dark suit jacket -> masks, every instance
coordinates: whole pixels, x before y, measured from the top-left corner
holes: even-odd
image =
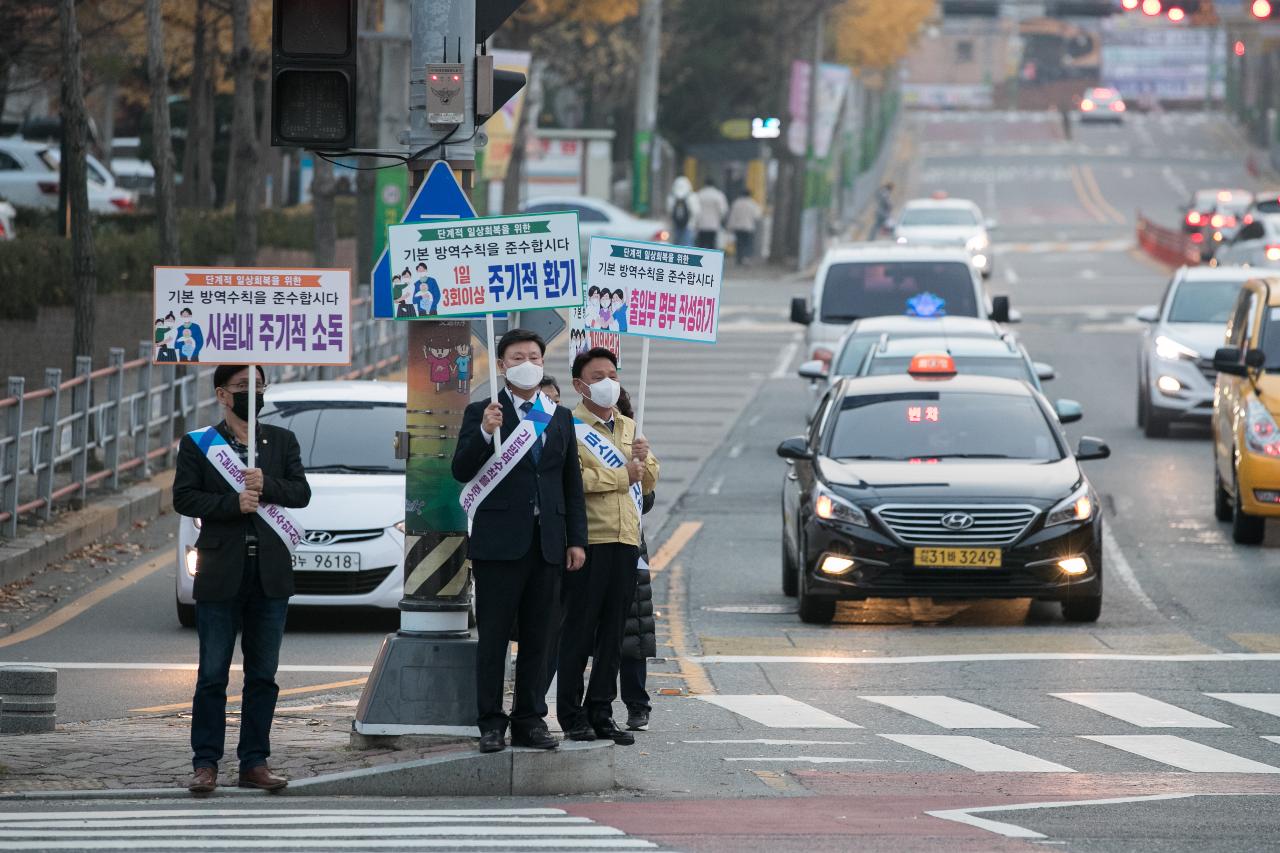
[[[517,560],[530,550],[535,520],[535,491],[538,499],[542,554],[546,562],[563,565],[567,546],[586,547],[587,525],[584,496],[572,415],[568,409],[558,405],[542,437],[543,444],[538,464],[534,464],[532,451],[527,453],[476,509],[469,546],[472,560]],[[481,432],[482,415],[489,401],[477,401],[467,405],[452,463],[453,477],[464,484],[476,476],[504,438],[519,426],[520,419],[508,391],[499,395],[504,415],[501,433],[489,442]]]
[[[180,445],[173,487],[173,506],[177,513],[202,520],[197,542],[198,570],[194,584],[194,597],[199,601],[225,601],[235,597],[241,584],[246,557],[245,536],[254,532],[258,538],[259,573],[264,594],[270,597],[287,597],[294,594],[292,563],[287,546],[258,514],[241,514],[236,490],[212,466],[189,436],[183,436]],[[287,429],[259,423],[257,427],[257,467],[263,471],[262,504],[275,504],[288,508],[306,507],[311,496],[295,435]],[[224,421],[217,427],[226,438],[231,434]]]

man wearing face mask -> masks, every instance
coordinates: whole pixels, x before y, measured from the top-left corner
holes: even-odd
[[[191,724],[194,775],[188,787],[193,794],[204,795],[216,789],[225,736],[227,687],[237,634],[242,634],[244,682],[239,745],[239,787],[278,790],[288,781],[272,773],[266,763],[270,754],[269,735],[279,689],[275,679],[289,598],[294,592],[291,548],[286,539],[293,523],[282,507],[306,507],[311,497],[295,434],[278,426],[258,423],[255,467],[248,468],[249,369],[258,371],[254,416],[262,409],[265,378],[261,368],[221,364],[214,372],[215,393],[225,418],[215,426],[189,433],[181,439],[173,487],[174,510],[197,520],[200,531],[196,544],[198,558],[194,589],[199,661]]]
[[[587,506],[588,542],[586,564],[582,572],[566,576],[558,664],[557,717],[568,738],[587,741],[605,737],[621,745],[634,744],[634,735],[619,728],[612,718],[612,704],[616,697],[624,626],[635,592],[640,539],[640,510],[632,486],[640,484],[642,494],[654,491],[660,468],[645,439],[636,435],[635,422],[616,409],[620,393],[616,355],[606,348],[593,348],[575,358],[572,368],[573,386],[583,398],[573,416],[593,431],[582,435],[578,447]],[[593,661],[584,701],[583,679],[588,657]],[[624,463],[614,467],[608,460]]]
[[[475,582],[478,641],[476,683],[481,752],[497,752],[506,748],[505,732],[510,725],[513,745],[550,750],[559,746],[546,727],[545,674],[553,626],[557,623],[561,573],[580,571],[586,556],[587,522],[572,414],[540,393],[545,345],[538,334],[515,328],[500,338],[495,353],[506,382],[494,401],[471,403],[465,410],[452,464],[454,478],[469,485],[485,467],[495,464],[495,453],[527,420],[539,424],[540,434],[506,466],[474,509],[469,546]],[[504,681],[508,639],[517,623],[519,649],[511,714],[503,711]]]

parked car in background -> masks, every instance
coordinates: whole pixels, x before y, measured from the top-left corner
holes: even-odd
[[[15,137],[0,138],[0,195],[16,207],[49,210],[57,210],[59,197],[59,151],[56,145],[32,142]],[[131,212],[136,206],[136,194],[117,185],[110,171],[91,155],[86,155],[89,207],[92,212],[104,214]]]
[[[995,269],[989,232],[997,226],[994,220],[985,219],[977,204],[967,199],[953,198],[912,199],[905,204],[899,217],[889,225],[897,244],[963,247],[969,254],[976,269],[987,279]]]
[[[658,220],[639,218],[606,201],[583,196],[550,196],[536,198],[525,205],[523,213],[578,212],[581,241],[584,253],[591,237],[601,236],[640,241],[659,242],[670,242],[671,235],[666,223]]]
[[[1247,190],[1226,188],[1204,188],[1194,192],[1182,210],[1182,231],[1190,236],[1191,240],[1200,246],[1202,258],[1207,260],[1214,255],[1214,242],[1211,238],[1211,221],[1215,213],[1222,208],[1247,208],[1253,202],[1253,194]]]
[[[1208,424],[1213,412],[1214,388],[1217,374],[1213,366],[1213,355],[1224,339],[1225,328],[1242,284],[1256,275],[1256,270],[1230,266],[1182,267],[1170,279],[1161,303],[1141,308],[1135,316],[1146,325],[1139,354],[1137,393],[1137,421],[1147,437],[1165,437],[1174,422]]]
[[[1109,122],[1122,123],[1127,107],[1119,92],[1113,88],[1103,87],[1093,87],[1086,90],[1079,103],[1080,121],[1085,122]]]
[[[153,164],[142,157],[141,146],[141,139],[137,137],[118,137],[113,140],[110,167],[118,186],[135,192],[141,197],[153,197],[155,190],[155,173]]]
[[[11,240],[15,238],[16,234],[16,209],[6,201],[0,200],[0,240]]]
[[[1280,268],[1280,214],[1272,214],[1259,216],[1239,230],[1231,241],[1220,246],[1212,258],[1215,265],[1235,265],[1242,266]]]
[[[1242,219],[1242,224],[1249,224],[1260,216],[1280,214],[1280,190],[1269,190],[1255,193],[1251,203],[1246,210]]]

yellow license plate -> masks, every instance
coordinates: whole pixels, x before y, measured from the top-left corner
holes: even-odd
[[[916,547],[914,551],[914,566],[919,567],[999,568],[1002,564],[1002,551],[995,548]]]

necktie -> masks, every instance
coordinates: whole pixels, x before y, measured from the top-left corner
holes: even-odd
[[[540,461],[541,447],[541,437],[539,436],[531,447],[530,450],[535,466]],[[533,407],[533,401],[527,401],[521,404],[521,410],[527,418]]]
[[[612,418],[605,422],[604,421],[604,425],[609,432],[613,434],[615,427],[615,422]]]

